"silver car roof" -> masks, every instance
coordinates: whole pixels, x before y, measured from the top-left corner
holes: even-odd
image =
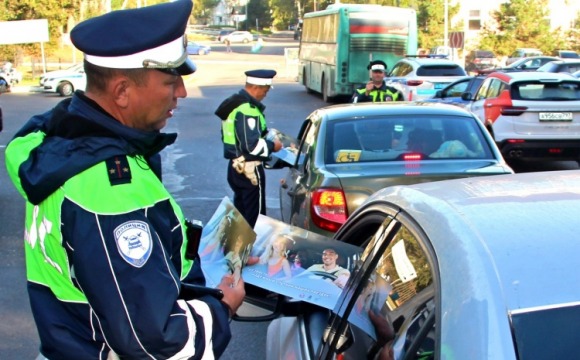
[[[416,219],[430,237],[439,263],[443,291],[453,289],[470,292],[472,297],[491,298],[491,294],[503,301],[504,312],[580,302],[580,272],[577,257],[580,251],[580,171],[570,170],[561,172],[533,173],[460,179],[407,186],[386,188],[375,194],[369,201],[380,198],[403,208]]]
[[[458,358],[515,359],[510,316],[520,313],[570,306],[578,306],[580,302],[580,272],[577,257],[580,252],[580,171],[570,170],[558,172],[543,172],[460,179],[385,188],[368,199],[367,204],[375,202],[390,204],[403,209],[402,213],[410,215],[429,236],[437,259],[440,284],[441,314],[442,319],[441,342],[454,350]]]

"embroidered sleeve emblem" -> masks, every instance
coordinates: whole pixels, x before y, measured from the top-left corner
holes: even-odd
[[[129,221],[118,226],[114,231],[114,235],[119,253],[126,262],[135,267],[142,267],[147,261],[151,255],[153,244],[149,227],[147,223],[140,221]]]

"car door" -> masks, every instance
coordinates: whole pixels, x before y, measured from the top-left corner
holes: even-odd
[[[470,111],[475,114],[482,123],[485,123],[485,119],[483,106],[485,101],[487,92],[489,88],[491,82],[493,78],[489,77],[484,80],[479,88],[473,97],[473,101],[465,107]]]
[[[295,164],[289,167],[285,177],[281,179],[279,192],[280,204],[281,220],[292,225],[298,225],[295,224],[300,213],[306,211],[302,207],[306,195],[306,189],[304,185],[304,177],[309,161],[309,152],[314,151],[315,147],[313,139],[316,129],[311,119],[315,115],[311,115],[311,117],[305,120],[302,125],[297,138],[298,144],[298,153]]]
[[[358,214],[357,219],[350,221],[351,226],[348,231],[340,232],[341,241],[356,242],[360,241],[360,234],[368,232],[368,228],[377,229],[376,221],[368,222],[368,217],[378,218],[382,216],[384,220],[366,247],[361,258],[362,265],[356,269],[331,316],[320,347],[317,358],[324,359],[376,359],[378,354],[387,355],[387,359],[411,359],[422,358],[427,359],[436,357],[433,353],[437,347],[438,299],[438,284],[435,257],[427,237],[413,220],[404,214],[398,214],[396,209],[381,209],[373,208],[364,215]]]

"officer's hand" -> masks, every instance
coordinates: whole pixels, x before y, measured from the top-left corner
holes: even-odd
[[[282,147],[283,146],[281,142],[277,139],[274,139],[274,152],[275,152],[279,151]]]
[[[236,285],[234,276],[230,274],[223,276],[220,284],[218,286],[219,289],[221,289],[224,295],[222,301],[224,303],[229,307],[230,311],[230,318],[236,313],[238,309],[241,305],[245,296],[244,280],[240,277]]]
[[[374,89],[374,83],[371,81],[370,81],[366,84],[365,91],[366,89],[366,93],[368,96],[368,93]]]

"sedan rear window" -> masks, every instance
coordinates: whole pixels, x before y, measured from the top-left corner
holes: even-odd
[[[550,101],[575,101],[580,100],[580,83],[576,82],[549,83],[533,82],[528,82],[526,83],[516,83],[511,86],[512,92],[512,100],[519,100]]]
[[[464,69],[458,65],[424,65],[419,67],[416,72],[417,76],[465,76],[467,75]]]
[[[496,56],[490,51],[476,51],[475,53],[475,57],[480,58],[493,58]]]
[[[475,118],[450,116],[435,116],[397,117],[388,117],[347,119],[329,123],[327,128],[325,162],[329,164],[348,162],[404,161],[415,160],[466,159],[493,159],[492,154],[488,144]]]

